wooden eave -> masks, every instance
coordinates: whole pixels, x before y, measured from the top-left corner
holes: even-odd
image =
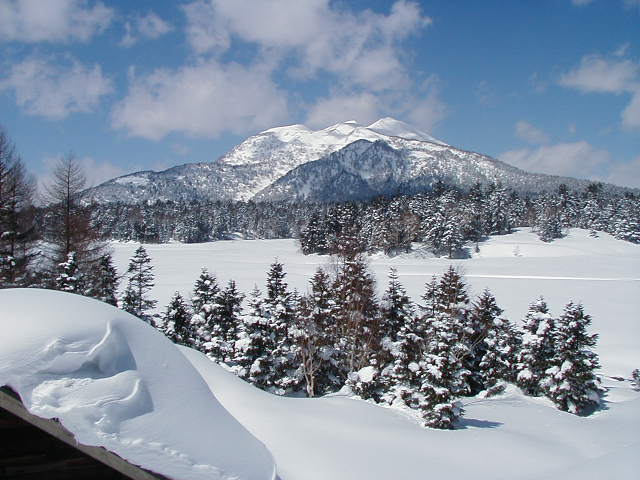
[[[102,447],[84,445],[76,441],[75,437],[56,419],[47,419],[36,416],[28,412],[17,394],[9,388],[5,386],[0,388],[0,408],[38,429],[114,470],[129,479],[134,480],[170,480],[166,477],[149,471],[128,462],[114,453]],[[2,440],[11,441],[10,437]]]

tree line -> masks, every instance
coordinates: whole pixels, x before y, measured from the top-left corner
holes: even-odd
[[[584,191],[573,191],[563,184],[555,191],[524,197],[499,183],[486,185],[476,184],[468,191],[461,191],[438,182],[432,191],[409,196],[381,197],[367,201],[330,204],[299,202],[169,201],[145,202],[138,204],[112,203],[91,206],[91,219],[93,228],[107,238],[145,243],[163,243],[174,240],[189,243],[213,241],[238,236],[245,238],[299,238],[303,253],[335,253],[340,237],[346,235],[360,237],[362,251],[395,254],[410,250],[412,242],[421,242],[438,255],[465,256],[465,244],[476,243],[490,235],[500,235],[512,232],[516,227],[531,227],[543,241],[548,242],[561,237],[572,227],[585,228],[595,237],[600,230],[623,240],[640,243],[640,200],[635,193],[618,194],[599,183],[590,184]]]

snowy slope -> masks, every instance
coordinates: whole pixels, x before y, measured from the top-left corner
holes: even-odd
[[[564,177],[556,177],[526,172],[489,157],[475,153],[462,151],[448,146],[398,138],[390,138],[385,141],[359,140],[318,160],[305,163],[293,169],[254,196],[255,200],[274,200],[281,201],[302,200],[331,202],[340,201],[365,200],[381,195],[390,196],[428,191],[439,181],[452,186],[468,189],[477,182],[485,184],[500,182],[521,192],[537,192],[545,190],[556,190],[561,182],[575,189],[584,188],[588,182]]]
[[[438,179],[457,185],[467,187],[478,181],[501,181],[506,185],[525,192],[553,189],[561,182],[573,188],[582,188],[589,182],[574,179],[527,173],[484,155],[460,150],[432,137],[428,134],[392,118],[384,118],[368,126],[363,126],[354,121],[344,122],[316,131],[311,130],[302,124],[269,129],[245,140],[215,162],[185,164],[160,172],[145,171],[119,177],[86,191],[87,198],[100,202],[122,201],[131,203],[149,200],[189,200],[193,199],[238,200],[281,198],[287,199],[306,198],[305,191],[312,186],[314,191],[325,191],[334,186],[331,194],[334,198],[345,200],[393,192],[409,192],[427,188]],[[357,145],[381,145],[389,147],[382,162],[378,156],[368,156],[376,151]],[[391,179],[390,182],[369,182],[370,178]],[[334,182],[335,178],[346,175],[346,180]],[[356,192],[350,196],[339,197],[347,191]],[[328,193],[316,194],[309,197],[326,197]]]
[[[640,448],[640,393],[632,391],[627,383],[617,381],[606,409],[586,419],[559,411],[545,399],[525,397],[513,386],[504,394],[490,399],[470,398],[464,400],[466,414],[460,430],[448,431],[421,428],[410,413],[377,406],[360,400],[337,396],[314,399],[281,398],[258,390],[218,366],[198,352],[186,348],[182,351],[198,370],[221,403],[273,452],[281,480],[369,480],[445,478],[451,480],[501,480],[552,478],[579,480],[602,478],[631,479],[637,473],[640,462],[633,452]]]
[[[19,394],[28,410],[38,416],[58,419],[82,444],[103,446],[131,462],[153,471],[180,480],[220,479],[273,480],[275,467],[270,452],[220,405],[197,373],[173,344],[151,327],[133,316],[101,302],[72,294],[34,289],[0,290],[0,386],[9,385]]]
[[[640,246],[615,239],[606,233],[592,239],[585,230],[573,229],[568,236],[550,243],[542,242],[526,228],[512,234],[492,237],[480,245],[480,253],[468,259],[452,260],[425,255],[418,244],[412,253],[391,258],[383,255],[370,257],[370,266],[377,279],[380,294],[386,287],[386,279],[390,266],[397,268],[401,281],[414,301],[419,302],[426,283],[433,274],[440,275],[452,263],[461,269],[473,295],[480,294],[484,288],[491,288],[507,318],[517,322],[523,318],[529,304],[540,295],[544,295],[553,314],[559,314],[570,300],[584,302],[585,312],[593,316],[593,331],[599,333],[598,351],[605,374],[628,376],[634,368],[640,368],[640,323],[637,319],[640,306]],[[330,266],[331,257],[318,255],[303,256],[294,240],[236,240],[201,244],[155,244],[145,246],[155,268],[156,282],[152,295],[159,300],[159,312],[177,289],[188,298],[202,266],[217,274],[220,283],[224,284],[230,279],[236,280],[241,291],[248,293],[256,284],[264,290],[265,277],[270,264],[277,257],[284,265],[290,287],[306,293],[309,280],[318,266]],[[129,259],[137,247],[135,243],[113,243],[115,260],[119,271],[124,273]]]

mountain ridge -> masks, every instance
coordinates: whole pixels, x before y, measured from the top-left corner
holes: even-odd
[[[439,180],[456,187],[467,188],[478,181],[483,183],[500,181],[506,186],[522,193],[534,193],[554,189],[562,182],[573,188],[585,187],[592,181],[527,172],[485,155],[456,148],[424,132],[396,119],[386,117],[365,127],[354,121],[341,122],[316,131],[300,124],[271,128],[248,138],[213,162],[188,163],[175,166],[160,172],[142,171],[115,178],[86,191],[85,197],[99,203],[117,202],[215,200],[315,200],[332,201],[361,200],[375,196],[428,191]],[[612,185],[612,189],[631,190]],[[373,156],[365,158],[366,152]]]

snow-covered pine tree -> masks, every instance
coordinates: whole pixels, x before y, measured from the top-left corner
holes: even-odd
[[[517,370],[517,384],[528,395],[538,396],[542,393],[541,384],[545,377],[545,372],[553,365],[552,361],[555,354],[555,341],[557,325],[557,319],[551,316],[546,301],[541,297],[530,305],[523,324],[522,346],[518,357]]]
[[[85,294],[114,306],[117,306],[117,291],[119,280],[116,269],[113,264],[112,256],[109,254],[103,254],[100,258],[97,264],[90,275],[90,285]]]
[[[493,338],[496,332],[492,332],[495,328],[496,319],[504,312],[497,304],[494,296],[489,290],[485,289],[478,299],[473,304],[468,316],[468,323],[467,327],[469,332],[468,337],[469,354],[465,357],[464,362],[465,367],[471,372],[469,381],[471,390],[470,393],[474,395],[488,387],[484,383],[484,373],[480,367],[481,362],[488,352],[490,345],[485,341],[491,332]],[[491,339],[495,342],[495,338]]]
[[[341,361],[343,376],[342,381],[346,380],[346,375],[350,372],[357,372],[367,365],[373,350],[380,348],[379,314],[375,291],[375,280],[369,272],[365,260],[361,254],[342,255],[338,259],[337,272],[332,286],[335,300],[333,314],[337,324],[338,338],[337,348],[341,353]]]
[[[634,243],[640,243],[640,201],[629,193],[619,201],[617,210],[612,222],[614,236],[619,239],[625,240]]]
[[[464,244],[464,240],[462,235],[461,222],[462,220],[460,216],[455,210],[449,213],[444,225],[441,242],[443,249],[447,252],[448,258],[452,259],[455,253],[461,250]]]
[[[239,337],[241,322],[243,296],[238,290],[234,280],[229,280],[226,287],[219,294],[218,303],[220,307],[218,312],[219,318],[219,322],[213,331],[213,335],[219,339],[219,355],[221,360],[229,364],[233,363],[235,355],[235,344]]]
[[[238,341],[235,345],[234,369],[238,375],[258,387],[265,390],[272,386],[272,379],[273,363],[272,354],[275,349],[275,337],[264,311],[264,302],[260,291],[256,285],[249,296],[247,309],[242,318],[243,322]]]
[[[425,324],[425,355],[422,366],[423,374],[420,390],[423,398],[419,406],[426,425],[435,428],[453,428],[455,421],[463,412],[455,398],[469,392],[469,371],[464,367],[463,360],[469,353],[468,339],[472,332],[467,328],[468,305],[469,301],[465,285],[459,273],[451,265],[439,280],[435,296],[435,316],[422,319]]]
[[[338,361],[334,344],[335,328],[335,322],[331,313],[331,303],[332,303],[329,277],[320,267],[310,281],[311,287],[311,293],[302,299],[299,313],[295,322],[295,327],[290,329],[290,333],[295,339],[299,361],[304,379],[307,396],[311,397],[336,391],[340,388],[337,379]]]
[[[631,384],[633,389],[637,391],[640,391],[640,369],[635,369],[632,371],[631,378]]]
[[[579,415],[588,414],[599,405],[599,398],[600,390],[595,370],[600,367],[597,354],[593,351],[598,338],[597,334],[588,334],[587,330],[591,323],[591,317],[584,313],[582,305],[570,302],[565,308],[563,313],[558,320],[555,335],[555,354],[552,360],[552,367],[545,370],[545,378],[542,384],[543,392],[562,410]]]
[[[557,238],[562,238],[562,217],[555,198],[550,195],[543,195],[536,199],[535,205],[536,217],[534,228],[541,240],[545,242],[549,242]]]
[[[181,345],[190,346],[191,333],[190,332],[190,325],[191,313],[184,299],[180,293],[176,291],[167,306],[163,319],[163,325],[162,330],[165,335],[173,342]]]
[[[486,228],[485,217],[485,198],[481,183],[477,182],[472,187],[469,192],[463,208],[463,232],[466,238],[471,239],[476,245],[477,250],[480,239],[485,235]]]
[[[509,206],[510,202],[507,190],[501,182],[490,186],[487,198],[487,210],[486,208],[487,217],[486,221],[488,226],[489,233],[502,235],[510,232],[512,227],[511,222],[510,208]]]
[[[55,279],[55,289],[71,293],[82,294],[82,280],[77,261],[76,253],[72,251],[68,253],[66,261],[59,264],[57,275]]]
[[[195,284],[192,295],[192,316],[190,322],[190,332],[192,336],[189,343],[196,349],[207,354],[211,358],[218,362],[222,361],[219,356],[217,347],[218,343],[217,332],[214,334],[213,330],[218,321],[220,306],[218,302],[220,290],[215,277],[203,268],[200,275]]]
[[[404,322],[397,334],[397,340],[390,345],[390,352],[393,358],[393,364],[389,373],[389,386],[381,401],[390,405],[401,405],[418,410],[424,403],[424,398],[421,392],[427,364],[425,360],[425,341],[427,317],[414,314],[406,317]]]
[[[136,250],[129,263],[127,272],[128,276],[128,283],[121,302],[121,308],[126,311],[149,323],[153,323],[152,317],[147,313],[156,306],[157,301],[148,298],[147,294],[154,287],[154,280],[153,267],[151,264],[151,260],[144,247],[141,244]]]
[[[268,388],[274,393],[282,395],[297,389],[300,385],[302,380],[297,372],[298,368],[296,348],[294,340],[288,332],[295,319],[295,310],[294,299],[288,290],[288,286],[284,279],[286,275],[282,263],[276,260],[270,267],[266,282],[266,295],[263,307],[265,316],[274,339],[274,349],[271,353],[273,369],[268,375],[267,382]]]
[[[456,320],[455,314],[439,311],[434,318],[425,319],[425,354],[423,360],[419,365],[421,373],[418,404],[425,426],[444,429],[450,429],[454,428],[455,421],[463,414],[463,410],[455,398],[466,392],[467,384],[467,373],[462,363],[462,359],[467,352],[466,347],[460,336],[460,327]]]
[[[433,275],[430,281],[425,284],[425,293],[421,297],[423,304],[418,306],[424,318],[431,318],[435,316],[437,309],[438,302],[437,298],[438,294],[438,279],[436,275]]]
[[[515,326],[507,319],[498,317],[494,319],[493,324],[483,341],[485,347],[485,353],[479,363],[478,367],[482,384],[488,395],[498,394],[505,389],[504,381],[509,382],[514,382],[516,377],[516,363],[519,351],[521,340],[519,333]]]
[[[405,324],[411,323],[415,314],[414,307],[398,279],[396,268],[391,268],[388,277],[389,282],[381,303],[379,330],[380,345],[376,348],[372,349],[367,368],[365,378],[353,376],[350,386],[354,392],[363,398],[372,399],[377,402],[388,396],[393,384],[392,374],[399,354],[397,350],[398,335]]]

